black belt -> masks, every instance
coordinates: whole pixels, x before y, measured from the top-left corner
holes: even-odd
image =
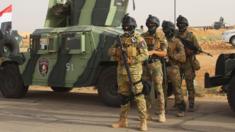
[[[156,58],[150,58],[152,59],[148,59],[148,64],[149,64],[156,62],[161,60],[157,58]]]

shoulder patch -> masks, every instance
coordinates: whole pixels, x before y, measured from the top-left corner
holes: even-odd
[[[132,43],[136,43],[137,42],[137,38],[136,37],[132,37],[131,39]]]
[[[146,44],[144,40],[142,41],[140,41],[138,45],[138,48],[142,48],[146,47]]]

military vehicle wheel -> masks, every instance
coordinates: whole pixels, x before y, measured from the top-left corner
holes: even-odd
[[[59,87],[51,87],[51,89],[55,92],[65,93],[70,92],[73,88]]]
[[[24,85],[19,69],[17,64],[13,63],[4,63],[0,68],[0,91],[1,91],[3,96],[7,98],[20,98],[25,96],[28,90],[28,87],[24,86]]]
[[[234,36],[230,39],[230,43],[234,46],[235,46],[235,36]]]
[[[112,67],[108,67],[100,74],[97,85],[98,90],[98,94],[99,94],[103,101],[106,105],[115,107],[119,107],[121,103],[121,101],[118,95],[117,90],[118,86],[117,85],[117,80],[116,75],[117,77],[116,68],[115,66],[110,66]]]
[[[234,88],[235,84],[235,76],[233,76],[233,77],[230,81],[228,88],[227,95],[228,102],[232,110],[235,112],[235,86]]]

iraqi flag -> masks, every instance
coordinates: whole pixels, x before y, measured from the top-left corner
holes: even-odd
[[[1,11],[0,12],[0,28],[3,33],[8,32],[10,32],[11,28],[12,18],[12,5],[10,5]]]

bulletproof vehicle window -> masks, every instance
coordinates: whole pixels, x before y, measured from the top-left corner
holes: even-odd
[[[30,38],[30,51],[33,52],[37,52],[40,48],[40,36],[38,35],[31,35]]]
[[[50,52],[56,52],[57,50],[57,43],[56,45],[57,37],[54,35],[44,35],[38,36],[40,35],[33,35],[35,36],[31,36],[31,49],[34,53],[35,52],[39,54],[42,54]]]
[[[66,48],[66,50],[68,50],[70,54],[76,54],[85,52],[85,35],[82,33],[69,33],[65,36],[64,40]]]

